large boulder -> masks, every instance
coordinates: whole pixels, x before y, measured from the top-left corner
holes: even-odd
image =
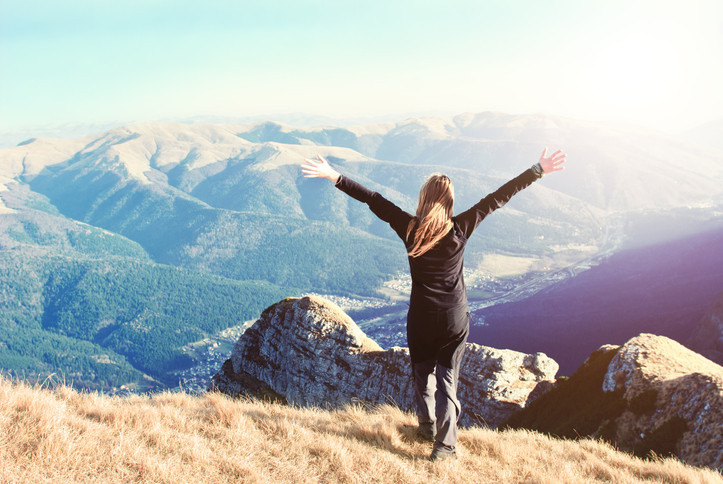
[[[554,388],[525,408],[514,414],[502,426],[506,428],[524,428],[567,438],[587,437],[604,439],[617,447],[642,457],[656,455],[673,455],[690,464],[711,467],[723,472],[723,367],[688,349],[669,338],[648,334],[642,334],[631,339],[622,346],[605,345],[591,354],[570,378],[558,381]]]
[[[615,441],[623,448],[635,448],[651,438],[666,439],[670,442],[672,452],[687,463],[707,466],[723,470],[723,367],[668,338],[649,334],[641,334],[627,342],[612,359],[603,380],[603,390],[607,392],[621,392],[627,403],[627,409],[615,421]]]
[[[276,399],[303,406],[336,406],[351,402],[392,403],[404,409],[413,409],[413,391],[409,353],[407,348],[396,347],[385,350],[365,335],[349,316],[333,303],[320,297],[287,298],[265,310],[255,324],[240,337],[229,359],[212,379],[211,388],[233,395],[248,394]],[[461,425],[483,424],[494,427],[551,387],[559,365],[544,354],[526,354],[514,351],[496,349],[468,343],[459,378],[458,398],[462,404]]]

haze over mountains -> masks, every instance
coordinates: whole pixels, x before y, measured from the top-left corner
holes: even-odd
[[[336,127],[297,128],[270,122],[240,125],[138,124],[75,140],[33,139],[0,151],[0,258],[3,275],[0,291],[0,325],[7,343],[0,345],[0,368],[42,374],[86,361],[71,372],[88,385],[119,386],[120,379],[110,377],[99,383],[100,368],[126,368],[125,381],[150,381],[141,374],[172,384],[174,370],[193,364],[183,346],[214,332],[258,316],[263,308],[282,297],[311,292],[384,301],[383,284],[407,269],[405,255],[394,233],[359,203],[346,197],[325,180],[304,179],[297,168],[302,159],[320,153],[342,172],[380,192],[409,211],[414,211],[419,187],[428,174],[442,170],[454,180],[458,212],[537,161],[542,147],[564,148],[570,160],[566,171],[545,178],[520,194],[481,225],[467,249],[466,268],[487,268],[491,257],[502,255],[509,264],[523,262],[519,278],[591,263],[622,248],[694,235],[720,221],[723,207],[723,162],[707,130],[690,141],[639,129],[552,117],[482,113],[344,128]],[[69,346],[62,359],[52,348],[34,353],[32,342],[41,340]],[[166,348],[157,358],[146,357],[162,339]],[[639,230],[652,220],[655,230]]]
[[[621,251],[590,270],[546,288],[526,299],[480,309],[473,314],[486,323],[471,329],[470,340],[483,341],[494,347],[511,347],[519,351],[542,351],[560,364],[560,375],[571,375],[590,353],[606,342],[617,344],[643,332],[652,332],[688,344],[704,314],[710,310],[723,290],[723,224],[719,224],[716,229],[680,239]],[[723,336],[720,327],[707,329],[708,344],[699,342],[689,347],[702,353]]]

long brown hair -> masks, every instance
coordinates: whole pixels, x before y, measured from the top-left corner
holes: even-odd
[[[436,245],[448,232],[452,226],[451,218],[453,213],[454,191],[451,181],[446,175],[435,173],[428,178],[420,189],[416,216],[410,222],[407,229],[407,241],[414,230],[414,243],[408,250],[408,256],[417,257],[423,254]]]

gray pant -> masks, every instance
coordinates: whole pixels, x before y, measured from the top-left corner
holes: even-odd
[[[435,446],[440,444],[452,448],[456,447],[457,435],[457,421],[460,415],[461,407],[456,395],[459,367],[458,363],[454,369],[445,367],[434,360],[429,360],[413,364],[413,373],[416,393],[415,404],[416,402],[418,420],[420,424],[431,423],[436,423],[437,432]]]

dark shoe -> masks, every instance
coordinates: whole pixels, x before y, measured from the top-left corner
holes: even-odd
[[[435,445],[430,456],[430,461],[451,460],[456,460],[457,458],[456,449],[443,445],[439,444],[435,444]]]
[[[436,423],[423,423],[419,425],[416,434],[418,439],[428,442],[434,442],[436,435]]]

